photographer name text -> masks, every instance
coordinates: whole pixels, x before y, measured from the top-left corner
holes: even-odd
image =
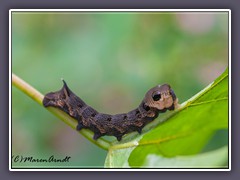
[[[24,162],[37,163],[64,163],[69,162],[70,158],[71,158],[70,156],[66,156],[63,158],[57,158],[53,155],[47,158],[36,158],[32,156],[15,155],[13,155],[12,158],[12,162],[19,163],[26,163]]]

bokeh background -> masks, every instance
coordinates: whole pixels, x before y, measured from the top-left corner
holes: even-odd
[[[12,12],[12,72],[20,77],[44,94],[58,90],[62,87],[61,77],[65,79],[71,89],[87,103],[101,112],[112,114],[126,112],[138,106],[148,89],[158,84],[167,83],[171,84],[181,103],[191,97],[210,83],[223,72],[228,65],[228,12],[168,12],[163,13],[157,12],[142,13],[112,12]],[[37,167],[103,167],[107,152],[97,147],[17,89],[13,86],[12,91],[12,155],[32,156],[36,158],[47,158],[53,155],[58,158],[63,158],[67,156],[71,156],[70,162],[57,164],[43,163],[12,163],[13,167],[25,166]],[[218,131],[203,151],[220,146],[227,143],[227,131]]]

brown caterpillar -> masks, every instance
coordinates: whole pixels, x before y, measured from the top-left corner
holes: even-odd
[[[77,130],[81,130],[83,128],[89,129],[94,132],[93,140],[95,140],[102,136],[106,135],[115,136],[119,142],[123,135],[131,132],[136,131],[140,134],[144,126],[158,117],[159,113],[163,113],[167,110],[174,110],[178,104],[178,100],[174,92],[168,84],[159,85],[149,90],[140,104],[137,108],[127,113],[112,115],[100,113],[91,107],[87,105],[84,101],[75,95],[69,88],[64,80],[63,81],[64,84],[62,89],[56,92],[51,92],[45,95],[43,100],[43,104],[45,107],[52,106],[58,108],[66,113],[78,121]]]

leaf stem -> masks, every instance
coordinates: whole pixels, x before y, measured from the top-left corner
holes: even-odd
[[[35,101],[42,106],[42,101],[44,97],[41,93],[34,88],[23,80],[13,73],[12,74],[12,84],[17,88]],[[77,121],[76,120],[72,118],[64,112],[58,109],[51,107],[45,108],[63,121],[68,125],[74,129],[75,129],[77,125]],[[100,138],[96,141],[92,139],[93,134],[90,130],[84,129],[78,132],[82,133],[81,134],[93,143],[102,148],[106,150],[108,150],[111,145],[109,141],[103,140],[105,139]]]

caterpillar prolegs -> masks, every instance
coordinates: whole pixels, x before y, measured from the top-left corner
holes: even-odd
[[[102,136],[106,135],[111,136],[115,136],[119,142],[123,135],[135,131],[141,133],[143,127],[150,122],[157,118],[159,114],[164,112],[167,110],[174,110],[178,104],[178,100],[174,92],[168,84],[159,85],[150,89],[146,94],[144,98],[140,104],[137,108],[127,113],[112,115],[100,113],[91,107],[87,105],[84,101],[75,95],[69,88],[63,79],[63,86],[61,90],[55,92],[51,92],[45,95],[43,100],[43,104],[45,107],[52,106],[58,108],[66,113],[78,121],[77,130],[81,130],[82,128],[89,129],[94,132],[93,140],[95,140]]]

